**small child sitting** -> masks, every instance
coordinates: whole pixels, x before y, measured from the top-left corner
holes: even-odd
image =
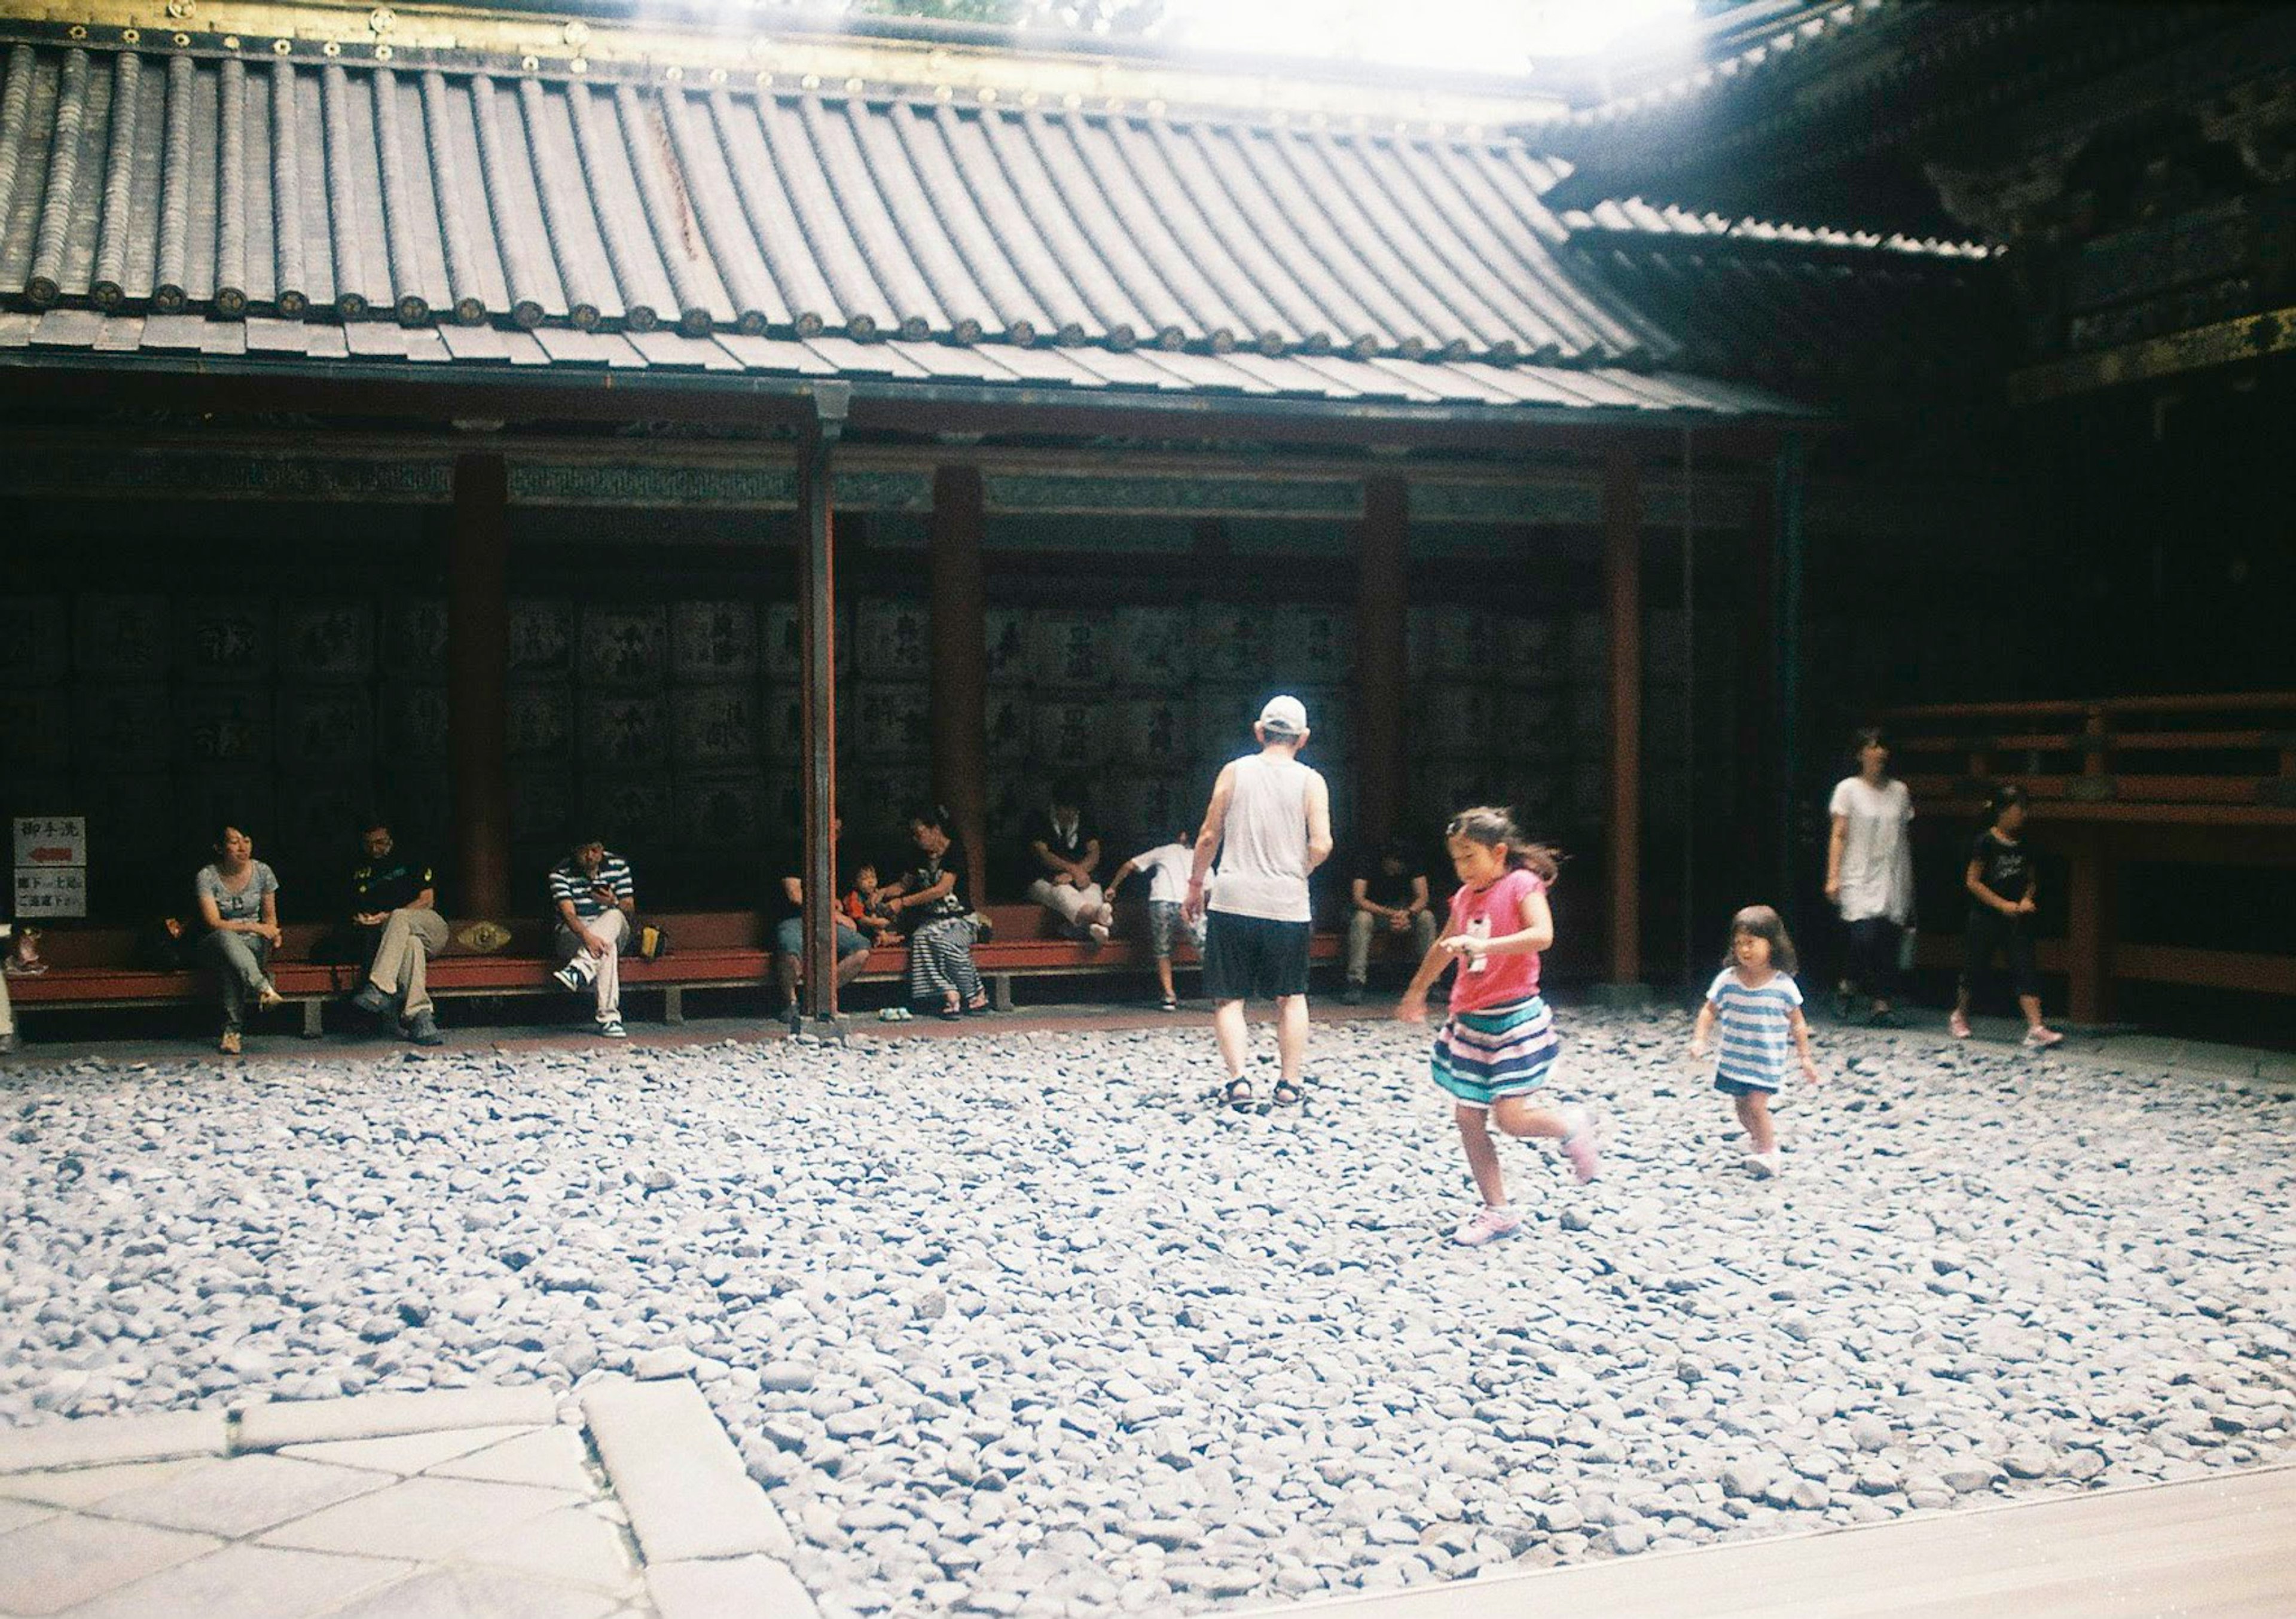
[[[873,944],[882,945],[898,942],[899,935],[894,918],[879,898],[880,881],[875,865],[865,862],[855,870],[852,888],[841,898],[840,908],[855,929],[871,939]]]

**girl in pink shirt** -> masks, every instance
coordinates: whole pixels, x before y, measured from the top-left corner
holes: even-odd
[[[1458,1244],[1474,1247],[1515,1234],[1521,1220],[1508,1204],[1490,1123],[1510,1136],[1556,1139],[1581,1182],[1598,1173],[1593,1122],[1583,1109],[1534,1107],[1529,1096],[1543,1085],[1560,1047],[1548,1010],[1539,993],[1539,953],[1554,943],[1554,923],[1546,894],[1558,870],[1555,851],[1527,840],[1504,808],[1483,806],[1462,812],[1447,827],[1447,847],[1462,886],[1451,901],[1448,928],[1423,961],[1397,1010],[1399,1020],[1424,1022],[1428,991],[1447,965],[1456,961],[1447,1018],[1436,1038],[1431,1067],[1436,1083],[1454,1098],[1456,1120],[1483,1206],[1452,1233]]]

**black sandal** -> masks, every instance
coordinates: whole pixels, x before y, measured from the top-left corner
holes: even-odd
[[[1254,1100],[1251,1082],[1247,1078],[1240,1076],[1230,1081],[1226,1087],[1224,1100],[1230,1108],[1240,1112],[1250,1111]]]
[[[1272,1091],[1272,1100],[1275,1106],[1286,1106],[1298,1105],[1303,1102],[1305,1094],[1302,1088],[1288,1080],[1279,1080]]]

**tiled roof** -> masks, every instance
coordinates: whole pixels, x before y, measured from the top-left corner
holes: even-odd
[[[1781,4],[1772,25],[1751,29],[1753,44],[1738,43],[1727,53],[1693,70],[1636,91],[1572,110],[1538,127],[1550,140],[1561,139],[1574,147],[1576,132],[1613,129],[1666,117],[1711,94],[1736,93],[1779,78],[1793,70],[1816,66],[1843,41],[1856,37],[1859,25],[1879,20],[1887,13],[1918,10],[1903,0],[1835,0],[1828,4]]]
[[[618,388],[652,384],[689,388],[784,380],[792,386],[839,377],[867,394],[995,399],[997,389],[1088,404],[1201,406],[1217,396],[1245,405],[1342,404],[1357,413],[1372,406],[1505,412],[1511,415],[1594,413],[1628,418],[1660,412],[1784,416],[1807,413],[1792,403],[1727,380],[1666,372],[1308,355],[1140,350],[891,340],[864,342],[826,332],[809,339],[719,332],[582,331],[546,325],[530,331],[455,324],[405,326],[390,320],[289,320],[252,314],[234,319],[202,314],[106,314],[90,308],[59,308],[39,313],[0,311],[0,364],[123,364],[202,371],[283,366],[341,377],[390,374],[515,381],[610,377]]]
[[[340,358],[441,359],[701,370],[763,368],[1136,387],[1489,399],[1695,397],[1697,384],[1636,377],[1672,352],[1667,337],[1568,261],[1565,228],[1538,198],[1554,173],[1511,140],[1385,134],[725,84],[528,71],[513,61],[446,67],[320,59],[310,44],[229,55],[16,43],[0,91],[0,306],[17,344]],[[1447,380],[1418,360],[1482,361]]]
[[[2001,262],[1994,256],[1837,241],[1844,233],[1727,229],[1706,233],[1662,223],[1657,229],[1605,227],[1582,217],[1572,240],[1582,274],[1613,286],[1682,339],[1684,363],[1700,372],[1744,378],[1798,394],[1851,392],[1915,380],[1963,378],[1998,364],[2011,345],[2015,303]]]
[[[1800,225],[1783,222],[1738,218],[1632,199],[1602,200],[1589,209],[1564,210],[1558,217],[1582,246],[1590,235],[1630,234],[1685,237],[1710,242],[1721,240],[1773,242],[1874,252],[1884,264],[1891,254],[1946,259],[1982,260],[1995,256],[2002,249],[1982,242]]]

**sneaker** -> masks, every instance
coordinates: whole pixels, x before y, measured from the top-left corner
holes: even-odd
[[[407,1021],[406,1027],[406,1039],[419,1046],[434,1047],[443,1044],[443,1036],[437,1026],[432,1013],[428,1009],[416,1013]]]
[[[1773,1149],[1769,1153],[1749,1153],[1744,1159],[1745,1167],[1757,1178],[1765,1179],[1777,1178],[1783,1172],[1782,1155],[1778,1149]]]
[[[1096,945],[1104,945],[1109,943],[1111,936],[1110,928],[1106,923],[1096,921],[1088,925],[1086,931],[1092,942]]]
[[[1576,1179],[1583,1184],[1595,1179],[1599,1172],[1598,1149],[1593,1119],[1581,1109],[1575,1113],[1570,1132],[1562,1140],[1561,1149],[1571,1166]]]
[[[554,971],[551,976],[559,985],[570,993],[578,993],[584,986],[584,980],[575,963],[570,961],[563,966]]]
[[[285,1004],[285,1000],[270,982],[266,980],[258,986],[257,1000],[258,1009],[266,1010],[275,1009]]]
[[[1167,1013],[1176,1013],[1178,1010],[1178,1002],[1176,997],[1167,996],[1162,999],[1160,1004],[1160,1010]]]
[[[1343,992],[1341,998],[1344,1004],[1352,1006],[1363,1004],[1366,993],[1365,985],[1361,982],[1350,980]]]
[[[370,979],[364,984],[350,999],[350,1004],[359,1010],[371,1016],[381,1016],[390,1009],[390,998]]]
[[[2022,1043],[2026,1048],[2033,1050],[2046,1050],[2062,1043],[2065,1037],[2061,1033],[2041,1026],[2037,1026],[2029,1029],[2023,1038]]]
[[[619,1018],[608,1018],[599,1020],[598,1032],[604,1038],[618,1040],[627,1038],[627,1032]]]
[[[242,1053],[242,1037],[238,1031],[225,1031],[220,1037],[217,1048],[220,1054],[236,1056]]]
[[[1510,1208],[1495,1208],[1486,1205],[1453,1231],[1451,1240],[1458,1246],[1480,1246],[1511,1237],[1521,1229],[1521,1218]]]
[[[1952,1036],[1959,1041],[1972,1038],[1972,1028],[1965,1016],[1958,1010],[1949,1015],[1948,1028]]]

